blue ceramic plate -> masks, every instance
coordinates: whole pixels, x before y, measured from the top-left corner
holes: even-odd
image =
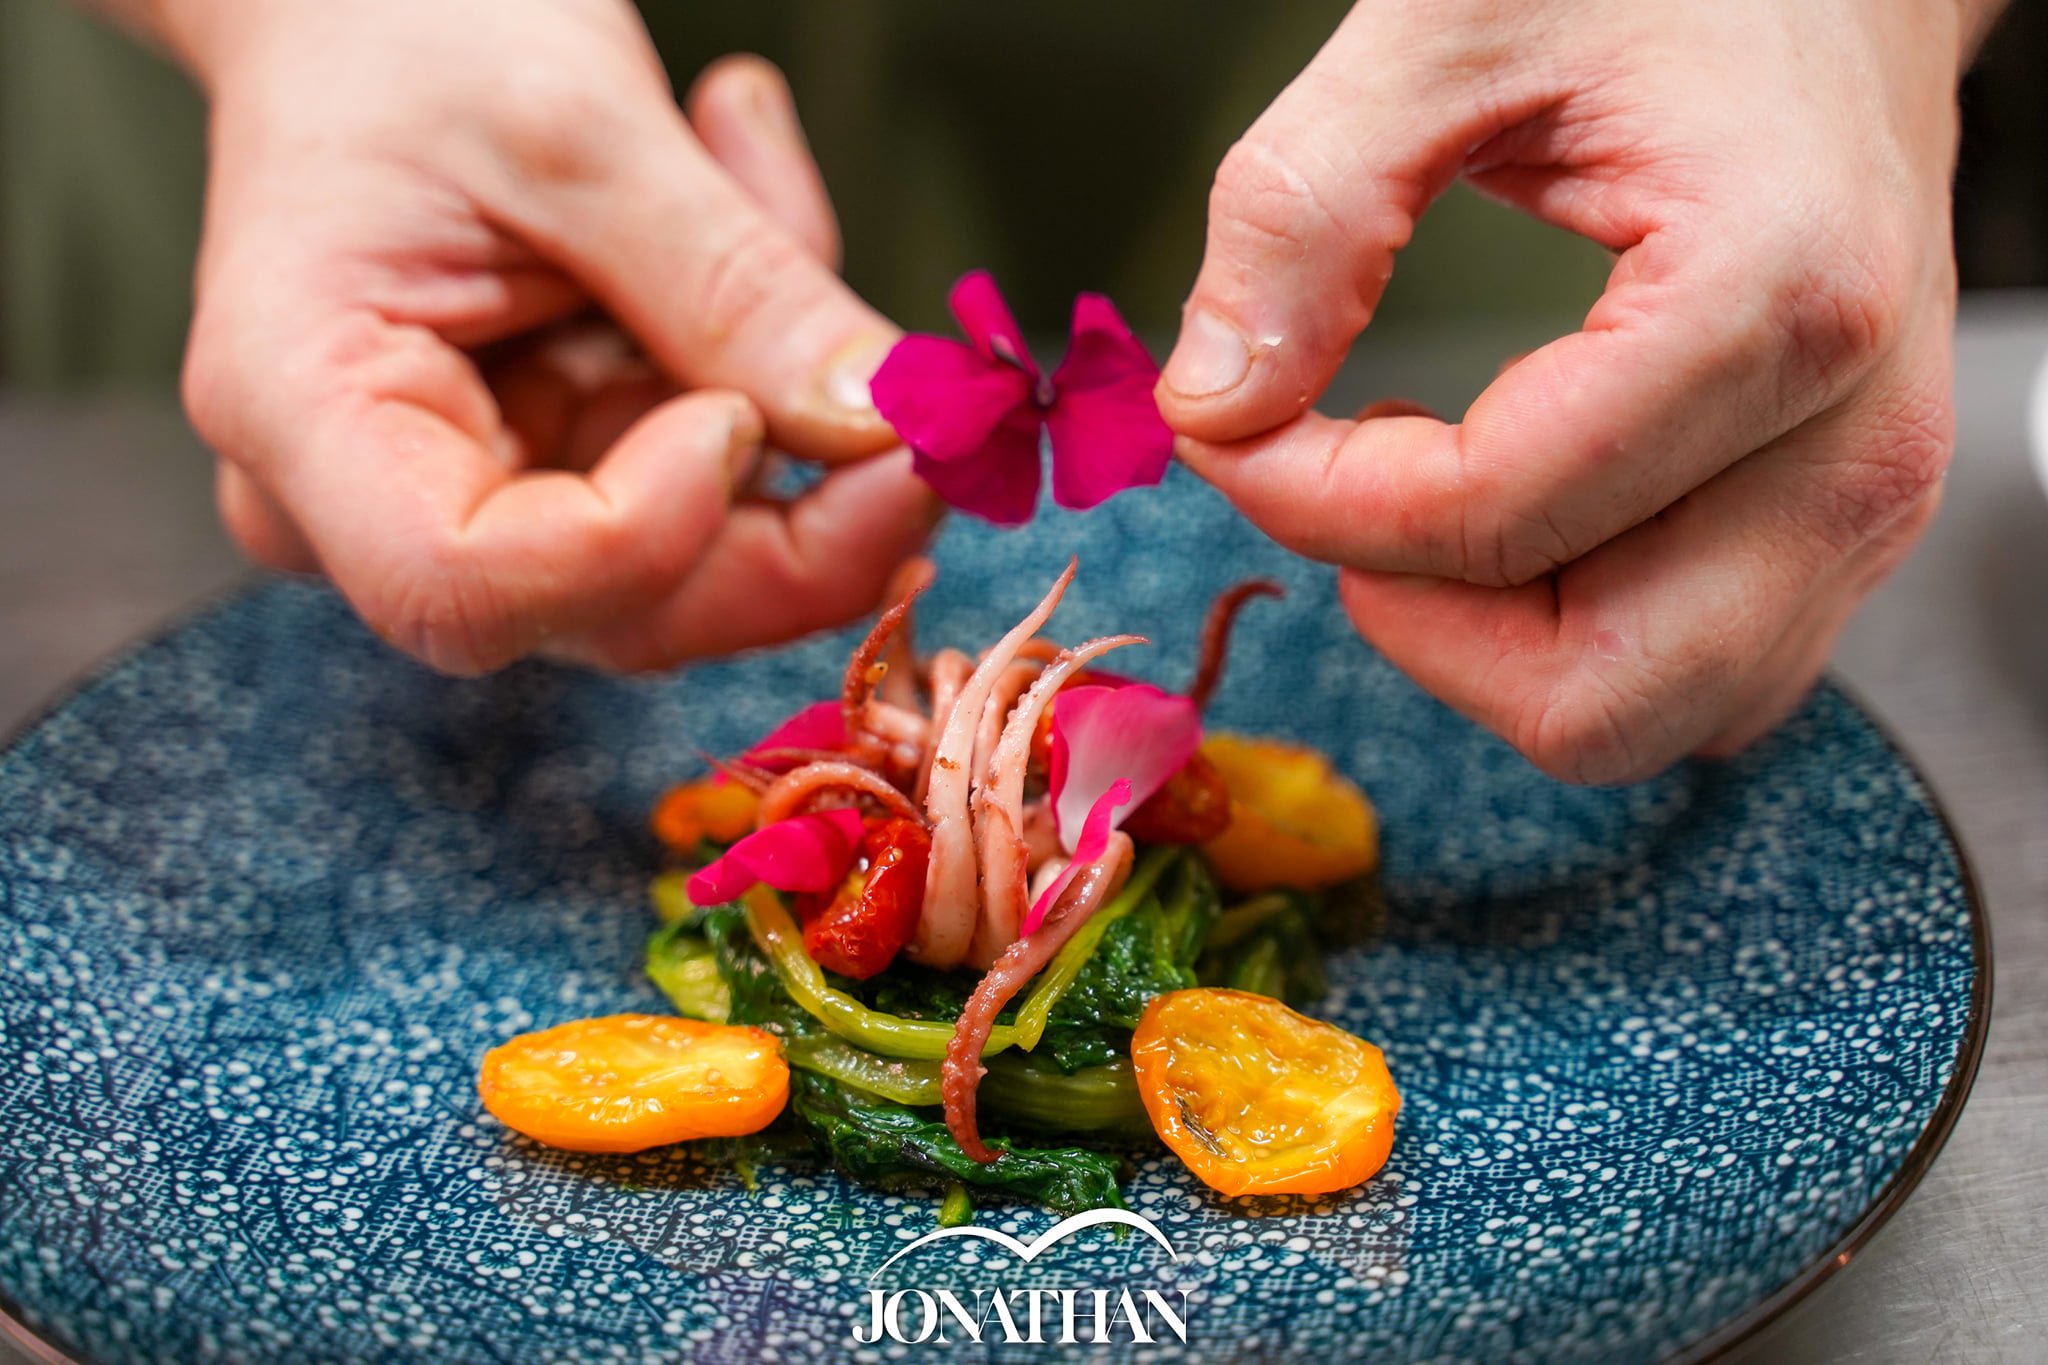
[[[655,680],[621,682],[533,665],[473,683],[442,680],[381,649],[323,589],[275,584],[241,594],[104,670],[0,754],[0,1298],[58,1350],[89,1361],[810,1360],[847,1356],[871,1333],[874,1289],[913,1337],[929,1300],[956,1355],[1028,1355],[993,1318],[977,1348],[941,1300],[1043,1307],[1042,1335],[1093,1335],[1091,1290],[1105,1290],[1111,1339],[1129,1346],[1126,1289],[1157,1354],[1238,1359],[1644,1359],[1712,1353],[1793,1300],[1871,1232],[1927,1167],[1963,1100],[1987,1022],[1985,928],[1954,840],[1914,771],[1850,699],[1824,688],[1784,731],[1743,758],[1616,791],[1561,787],[1415,690],[1347,631],[1326,573],[1290,563],[1183,480],[1079,519],[1053,515],[1023,534],[949,531],[923,639],[980,644],[1022,612],[1075,548],[1083,577],[1055,625],[1067,639],[1116,628],[1152,634],[1151,675],[1178,684],[1208,595],[1243,573],[1278,573],[1294,598],[1248,610],[1216,721],[1324,746],[1371,792],[1383,815],[1389,920],[1380,942],[1333,962],[1325,1014],[1383,1046],[1406,1099],[1391,1162],[1364,1188],[1318,1202],[1219,1202],[1159,1152],[1139,1159],[1126,1196],[1165,1238],[1086,1228],[1027,1261],[995,1242],[959,1238],[883,1263],[934,1225],[931,1199],[874,1193],[806,1163],[759,1169],[755,1187],[681,1149],[617,1159],[558,1154],[506,1135],[474,1097],[479,1054],[512,1033],[584,1015],[661,1007],[639,970],[654,852],[642,823],[661,788],[835,686],[843,638]],[[981,1223],[1028,1241],[1053,1221],[1032,1208],[984,1208]],[[884,1340],[864,1354],[915,1358],[934,1348]],[[1185,1312],[1187,1346],[1157,1304]]]

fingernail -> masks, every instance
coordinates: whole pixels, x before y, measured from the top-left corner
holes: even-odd
[[[830,361],[822,386],[824,397],[831,405],[863,419],[873,418],[875,411],[869,383],[894,343],[893,338],[864,337],[846,346]]]
[[[1193,398],[1221,394],[1239,385],[1250,371],[1251,349],[1242,335],[1226,321],[1205,310],[1196,310],[1187,315],[1178,341],[1162,375],[1166,383],[1173,391]]]
[[[726,457],[729,490],[736,492],[747,487],[758,469],[764,452],[765,431],[759,414],[750,403],[735,405],[727,442]]]
[[[757,123],[783,137],[800,143],[804,141],[801,125],[798,121],[786,86],[765,72],[752,82],[748,95],[748,102]]]
[[[1416,416],[1438,420],[1442,420],[1433,409],[1413,400],[1398,397],[1378,400],[1365,406],[1357,412],[1355,420],[1362,422],[1382,418],[1393,417]]]

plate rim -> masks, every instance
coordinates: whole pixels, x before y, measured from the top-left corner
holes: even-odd
[[[1830,665],[1815,683],[1838,690],[1918,783],[1954,857],[1970,919],[1973,980],[1963,1039],[1949,1080],[1928,1119],[1891,1178],[1841,1237],[1751,1308],[1663,1357],[1664,1365],[1700,1365],[1723,1360],[1802,1303],[1849,1265],[1905,1204],[1941,1155],[1973,1090],[1987,1044],[1993,1005],[1994,952],[1988,903],[1968,848],[1941,792],[1883,714]],[[299,579],[256,571],[192,602],[130,640],[89,661],[19,721],[0,733],[1,758],[108,672],[144,654],[199,621]],[[0,1285],[0,1338],[40,1365],[93,1365],[69,1354],[29,1325],[9,1289]]]
[[[1943,1151],[1972,1091],[1987,1046],[1993,1005],[1994,954],[1988,903],[1967,847],[1942,794],[1887,720],[1831,666],[1820,680],[1841,692],[1918,782],[1956,860],[1959,877],[1970,914],[1973,976],[1970,1006],[1954,1069],[1932,1113],[1895,1173],[1841,1237],[1744,1314],[1712,1330],[1666,1357],[1667,1365],[1698,1365],[1723,1360],[1806,1300],[1852,1262],[1909,1199]]]

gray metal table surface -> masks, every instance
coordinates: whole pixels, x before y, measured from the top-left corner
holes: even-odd
[[[2048,499],[2028,468],[2024,402],[2033,369],[2048,352],[2048,294],[1967,299],[1958,328],[1959,447],[1942,514],[1921,550],[1877,594],[1847,632],[1836,669],[1885,719],[1923,768],[1957,825],[1991,909],[1997,977],[1992,1033],[1973,1094],[1942,1155],[1913,1196],[1852,1262],[1730,1355],[1739,1362],[2030,1362],[2048,1359],[2048,951],[2048,553]],[[212,520],[209,460],[167,404],[0,401],[0,733],[12,729],[46,697],[97,660],[246,572]],[[1361,344],[1342,384],[1341,399],[1402,392],[1456,411],[1504,356],[1543,339],[1512,324],[1485,333],[1397,347]],[[45,1358],[33,1342],[0,1337],[0,1365]]]

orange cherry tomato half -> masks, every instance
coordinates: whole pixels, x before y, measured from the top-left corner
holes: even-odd
[[[913,936],[920,917],[931,848],[930,835],[919,822],[899,817],[869,823],[859,848],[855,868],[829,902],[821,906],[813,904],[800,911],[805,922],[804,941],[807,952],[821,967],[863,981],[885,969]]]
[[[676,786],[666,793],[657,804],[650,821],[654,832],[664,845],[679,852],[693,852],[705,840],[729,845],[753,829],[758,806],[757,796],[739,783],[705,779]]]
[[[1151,1000],[1134,1033],[1131,1056],[1142,1100],[1159,1138],[1206,1184],[1226,1196],[1329,1193],[1357,1185],[1379,1171],[1389,1155],[1400,1098],[1379,1049],[1334,1026],[1302,1015],[1270,997],[1222,988],[1197,988],[1166,993]]]
[[[632,1152],[698,1138],[736,1136],[756,1132],[774,1120],[786,1104],[789,1076],[777,1039],[760,1029],[660,1015],[625,1014],[574,1021],[517,1037],[485,1054],[478,1089],[485,1107],[505,1125],[549,1146],[584,1152]]]
[[[1200,752],[1220,771],[1230,793],[1230,824],[1202,848],[1222,884],[1236,892],[1250,892],[1280,887],[1308,890],[1334,885],[1373,870],[1378,860],[1377,818],[1366,796],[1316,750],[1270,740],[1214,732],[1205,739]]]

